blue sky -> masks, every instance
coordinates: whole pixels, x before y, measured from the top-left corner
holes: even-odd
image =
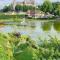
[[[0,0],[0,9],[4,7],[6,5],[10,4],[12,1],[13,0]],[[44,0],[35,0],[36,4],[42,4]],[[51,0],[49,1],[56,2],[58,2],[56,1],[60,2],[60,0]],[[15,0],[18,1],[24,1],[22,0]]]

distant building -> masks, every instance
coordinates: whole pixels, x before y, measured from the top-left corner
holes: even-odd
[[[16,1],[17,0],[11,0],[13,1],[12,4],[13,5],[12,8],[14,9],[11,9],[15,11]]]
[[[35,11],[31,10],[29,10],[25,13],[29,16],[27,17],[35,17]]]
[[[22,5],[33,6],[35,5],[35,0],[25,0],[21,2],[16,2],[16,5]]]
[[[18,5],[24,5],[31,6],[35,6],[35,0],[25,0],[21,2],[17,2],[16,0],[12,0],[12,6],[13,4],[12,8],[13,6],[13,10],[15,10],[15,6]]]

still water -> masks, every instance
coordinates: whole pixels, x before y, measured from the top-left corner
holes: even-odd
[[[22,34],[30,36],[33,40],[34,38],[34,40],[39,38],[44,39],[49,39],[50,37],[49,36],[55,37],[53,36],[56,36],[59,40],[60,38],[60,21],[41,21],[37,20],[39,21],[36,20],[32,21],[26,21],[22,22],[24,21],[17,23],[12,22],[14,23],[7,23],[4,25],[0,25],[0,32],[9,33],[16,32],[20,32],[18,33]]]

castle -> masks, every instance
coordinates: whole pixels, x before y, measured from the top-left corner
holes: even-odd
[[[34,6],[35,2],[34,0],[25,0],[21,2],[16,2],[16,4],[23,5],[23,4],[26,5],[31,6],[29,5]]]
[[[18,5],[24,5],[31,6],[35,6],[35,0],[23,0],[22,2],[18,2],[15,0],[13,0],[13,4],[12,2],[13,6],[13,10],[15,10],[15,6]]]

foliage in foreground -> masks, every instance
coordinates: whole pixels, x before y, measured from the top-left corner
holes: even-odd
[[[6,34],[0,33],[0,60],[60,60],[60,40],[59,40],[55,37],[56,38],[50,37],[50,39],[48,40],[43,40],[39,39],[40,43],[37,45],[34,40],[33,42],[29,37],[25,35],[21,35],[16,33],[12,33],[14,34],[10,33]]]

